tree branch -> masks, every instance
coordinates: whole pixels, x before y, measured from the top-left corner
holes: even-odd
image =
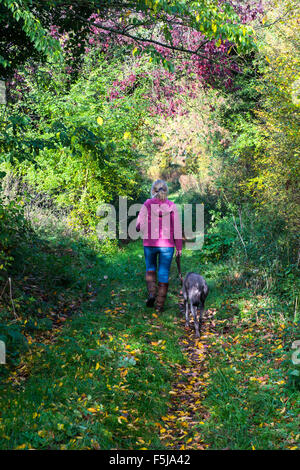
[[[204,46],[203,45],[210,40],[204,42],[199,46],[197,50],[193,50],[182,47],[179,47],[160,42],[160,41],[152,39],[143,38],[130,34],[124,30],[117,30],[113,28],[99,24],[90,22],[84,18],[78,15],[76,15],[80,20],[88,22],[94,27],[108,31],[117,36],[123,36],[133,40],[137,42],[145,42],[163,47],[170,50],[180,52],[191,55],[195,55],[199,57],[207,60],[216,64],[221,65],[219,59],[214,59],[198,52],[199,48]],[[235,73],[239,73],[239,71],[230,67],[230,66],[226,65],[225,68]]]

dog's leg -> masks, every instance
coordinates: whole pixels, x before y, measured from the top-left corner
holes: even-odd
[[[191,308],[194,319],[194,323],[195,327],[196,337],[200,337],[199,327],[199,323],[197,317],[197,307],[191,304]]]
[[[188,302],[185,298],[184,300],[185,312],[185,320],[186,318],[185,325],[187,327],[189,327],[189,309]]]

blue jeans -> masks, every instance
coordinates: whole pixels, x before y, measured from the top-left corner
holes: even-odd
[[[174,247],[162,247],[144,246],[144,251],[146,266],[146,271],[157,271],[157,256],[159,257],[158,266],[158,281],[164,283],[168,283],[169,277],[169,273],[172,260],[174,252]]]

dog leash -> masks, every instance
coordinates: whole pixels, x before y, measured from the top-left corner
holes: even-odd
[[[178,270],[179,276],[181,283],[181,284],[183,283],[183,279],[181,271],[180,256],[178,255],[176,255],[176,262]]]

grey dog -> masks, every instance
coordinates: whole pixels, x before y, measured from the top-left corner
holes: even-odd
[[[202,276],[198,274],[193,272],[189,272],[186,276],[183,282],[183,292],[185,311],[186,322],[186,326],[189,326],[189,305],[194,318],[194,322],[196,334],[197,337],[200,337],[201,328],[202,324],[202,315],[204,311],[204,304],[209,291],[208,285],[205,280]],[[200,309],[200,322],[198,321],[197,314],[197,310],[198,306]]]

